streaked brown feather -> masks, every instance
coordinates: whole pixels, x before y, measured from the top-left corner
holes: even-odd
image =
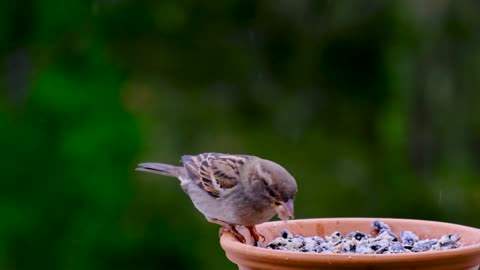
[[[241,167],[246,163],[250,156],[240,155],[234,155],[214,153],[205,153],[194,156],[183,156],[182,160],[188,176],[200,187],[212,196],[218,198],[221,192],[234,187],[238,184]]]

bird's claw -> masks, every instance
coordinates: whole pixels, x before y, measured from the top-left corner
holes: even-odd
[[[256,226],[246,226],[246,227],[249,231],[252,237],[253,237],[255,247],[256,246],[261,246],[260,241],[259,242],[260,238],[262,243],[263,242],[265,241],[265,236],[257,231],[255,227]]]
[[[219,231],[219,236],[221,236],[224,234],[222,233],[228,232],[232,233],[238,241],[242,243],[246,243],[246,241],[245,237],[232,226],[233,227],[229,228],[221,227]]]

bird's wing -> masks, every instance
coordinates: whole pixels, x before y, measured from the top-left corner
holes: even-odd
[[[193,156],[187,155],[182,157],[183,164],[189,178],[193,180],[196,184],[204,190],[210,195],[216,198],[220,197],[221,194],[234,187],[238,184],[240,175],[240,170],[251,156],[243,155],[235,155],[215,153],[206,153]]]

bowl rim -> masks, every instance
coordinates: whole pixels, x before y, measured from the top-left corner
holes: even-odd
[[[231,253],[238,257],[245,258],[258,262],[263,261],[281,260],[288,264],[299,262],[304,263],[313,263],[317,265],[321,263],[334,264],[349,264],[356,263],[363,264],[372,263],[379,264],[405,262],[413,262],[416,264],[424,262],[429,264],[436,263],[441,264],[446,260],[454,260],[463,261],[465,257],[472,258],[476,255],[480,264],[480,242],[472,244],[455,249],[448,250],[430,251],[415,253],[387,254],[356,254],[318,253],[311,252],[307,253],[294,251],[275,250],[263,248],[241,243],[229,232],[223,234],[220,240],[221,246],[226,251],[227,256]],[[290,221],[303,222],[301,221],[316,222],[347,221],[370,222],[378,219],[383,221],[388,224],[400,221],[405,222],[405,221],[414,223],[419,222],[435,225],[445,225],[454,226],[460,229],[475,232],[480,234],[480,229],[452,223],[417,219],[385,218],[357,217],[353,218],[345,217],[340,218],[320,218],[298,219]],[[281,224],[284,221],[273,221],[257,225],[259,230],[264,226]]]

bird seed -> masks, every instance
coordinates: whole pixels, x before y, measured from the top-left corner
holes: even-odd
[[[455,249],[461,246],[457,241],[462,237],[458,234],[450,234],[441,236],[439,239],[428,239],[420,240],[416,234],[410,231],[400,231],[400,239],[393,233],[388,225],[379,220],[375,220],[372,224],[373,229],[378,233],[376,237],[357,231],[348,233],[343,235],[339,232],[335,232],[323,238],[318,236],[308,237],[304,237],[300,235],[293,235],[286,229],[282,230],[280,236],[269,243],[265,248],[277,250],[284,250],[304,252],[327,253],[367,254],[387,254],[412,253],[439,250],[444,250]]]

